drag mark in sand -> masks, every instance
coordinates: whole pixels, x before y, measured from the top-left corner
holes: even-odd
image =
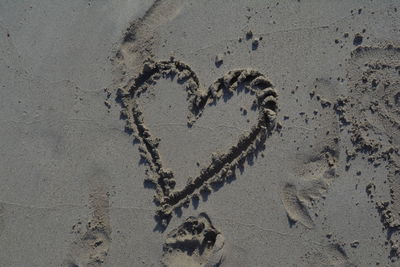
[[[168,61],[150,62],[145,63],[142,72],[136,77],[128,82],[127,86],[117,90],[117,101],[122,105],[121,117],[126,120],[126,131],[135,135],[141,142],[139,150],[151,169],[147,181],[152,183],[156,189],[155,201],[160,207],[158,214],[165,224],[174,208],[180,207],[190,202],[190,197],[198,198],[199,193],[211,191],[210,184],[217,183],[223,184],[227,178],[234,176],[236,168],[243,165],[247,157],[255,155],[264,148],[264,142],[271,133],[275,126],[277,107],[277,93],[269,80],[262,74],[255,70],[249,69],[233,70],[218,79],[207,88],[202,88],[195,72],[186,64],[172,58]],[[252,108],[258,111],[258,120],[247,133],[240,136],[237,144],[233,145],[225,153],[213,154],[210,165],[202,169],[197,177],[188,181],[186,186],[180,190],[174,190],[175,183],[173,171],[164,167],[158,148],[160,140],[152,134],[143,121],[143,112],[137,101],[144,92],[156,84],[159,79],[172,79],[177,76],[177,82],[184,85],[187,91],[188,111],[188,127],[194,125],[207,106],[216,105],[218,100],[223,97],[228,97],[241,86],[255,96]]]
[[[98,178],[98,176],[94,176],[89,179],[89,189],[90,219],[84,226],[80,222],[73,226],[73,230],[77,235],[77,240],[73,242],[69,258],[66,262],[67,266],[71,267],[90,266],[101,266],[104,262],[109,250],[111,241],[111,229],[109,213],[110,206],[109,203],[109,196],[104,185]]]
[[[128,28],[127,28],[121,41],[121,45],[112,60],[113,63],[116,68],[116,73],[120,73],[118,83],[124,84],[131,76],[129,75],[133,70],[136,74],[137,69],[142,67],[143,63],[149,58],[154,58],[154,53],[153,49],[159,45],[160,41],[157,34],[155,33],[158,27],[175,18],[181,11],[185,0],[155,0],[153,4],[146,12],[144,16],[132,22]]]
[[[282,185],[281,194],[281,200],[290,224],[298,223],[309,229],[316,227],[314,221],[317,214],[315,209],[315,205],[319,200],[324,198],[333,182],[339,177],[337,170],[339,166],[340,144],[340,126],[335,111],[330,103],[336,96],[335,84],[324,78],[316,79],[310,94],[310,104],[316,104],[315,101],[322,107],[322,111],[313,111],[312,123],[318,127],[313,129],[314,133],[314,137],[310,140],[311,143],[309,147],[295,152],[293,157],[288,156],[287,160],[293,163],[293,179]]]

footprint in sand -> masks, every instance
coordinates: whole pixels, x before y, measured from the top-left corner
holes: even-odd
[[[186,219],[184,223],[169,233],[163,247],[164,252],[162,262],[164,266],[173,267],[189,267],[203,266],[205,267],[220,266],[224,258],[223,252],[224,244],[224,238],[220,232],[213,226],[209,218],[205,213],[201,213],[198,217],[190,217]]]

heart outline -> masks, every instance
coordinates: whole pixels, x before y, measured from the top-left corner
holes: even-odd
[[[149,61],[144,64],[142,72],[137,76],[129,81],[125,87],[117,89],[117,101],[122,105],[121,118],[126,120],[125,130],[140,140],[139,151],[148,164],[151,172],[145,171],[148,175],[146,181],[150,182],[156,187],[155,201],[160,207],[157,212],[157,216],[163,220],[170,218],[172,210],[188,203],[191,197],[198,197],[199,191],[210,191],[209,184],[215,182],[225,182],[226,178],[233,175],[237,167],[243,164],[247,157],[254,154],[259,146],[264,144],[266,139],[272,132],[275,126],[277,107],[277,93],[272,84],[262,73],[252,69],[242,69],[230,71],[213,83],[206,89],[201,86],[198,78],[194,71],[186,64],[172,58],[168,61]],[[250,133],[241,135],[236,145],[231,146],[227,153],[218,154],[213,153],[212,162],[208,167],[202,169],[199,176],[188,182],[182,190],[174,190],[174,175],[172,171],[164,168],[157,147],[159,143],[159,139],[153,137],[143,120],[142,112],[137,101],[141,94],[147,90],[149,86],[156,84],[156,80],[169,77],[173,79],[177,75],[177,83],[186,84],[187,100],[189,104],[188,127],[192,126],[201,115],[206,106],[211,103],[215,102],[227,93],[232,93],[242,85],[252,93],[256,95],[256,99],[253,103],[259,111],[257,123],[251,127]]]

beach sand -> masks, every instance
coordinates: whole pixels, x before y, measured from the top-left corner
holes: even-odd
[[[0,122],[0,266],[396,266],[400,264],[400,11],[399,1],[304,1],[129,0],[115,1],[4,1],[0,2],[1,117]]]

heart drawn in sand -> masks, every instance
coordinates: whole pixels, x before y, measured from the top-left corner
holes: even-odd
[[[250,69],[243,69],[230,71],[210,85],[208,89],[202,88],[195,72],[188,65],[172,59],[168,61],[150,62],[145,64],[142,72],[123,89],[118,89],[117,98],[122,107],[121,117],[126,119],[126,130],[134,134],[140,141],[139,151],[148,164],[149,169],[147,181],[153,183],[156,189],[155,201],[159,204],[160,208],[157,213],[161,218],[169,217],[173,209],[188,203],[191,197],[198,197],[199,193],[210,191],[210,184],[223,182],[229,177],[233,176],[237,167],[243,164],[248,156],[253,155],[258,150],[263,149],[266,138],[270,135],[275,125],[277,106],[277,94],[270,81],[258,71]],[[188,127],[191,127],[202,114],[203,110],[210,104],[214,103],[226,94],[230,94],[242,86],[254,95],[253,108],[258,111],[258,118],[256,123],[244,134],[240,136],[236,144],[232,146],[225,152],[212,157],[211,164],[201,170],[199,175],[187,182],[186,186],[179,190],[175,189],[174,173],[163,165],[158,149],[159,141],[150,131],[143,120],[143,113],[137,101],[145,91],[155,84],[158,80],[176,76],[179,84],[184,84],[187,92],[188,110]]]

